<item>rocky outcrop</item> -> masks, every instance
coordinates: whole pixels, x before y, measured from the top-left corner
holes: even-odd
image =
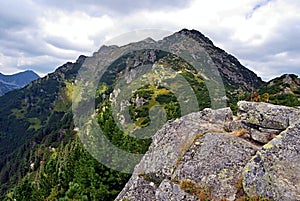
[[[267,144],[263,146],[246,166],[243,175],[243,185],[246,193],[251,196],[258,195],[262,197],[270,198],[273,200],[286,200],[293,201],[300,200],[300,128],[300,124],[290,127],[274,139]]]
[[[202,137],[196,140],[192,146],[187,151],[182,159],[172,177],[183,182],[190,181],[209,190],[212,198],[218,200],[225,198],[229,200],[234,200],[239,190],[238,184],[240,181],[243,168],[247,162],[256,152],[258,148],[245,140],[225,133],[209,132]]]
[[[238,103],[239,113],[239,114],[243,120],[247,123],[258,127],[269,129],[273,129],[282,130],[286,129],[289,125],[292,125],[299,121],[300,111],[299,109],[283,106],[279,106],[266,103],[250,102],[242,101]]]
[[[230,200],[244,199],[255,196],[272,200],[300,200],[300,178],[298,174],[300,169],[300,159],[299,155],[300,149],[300,126],[299,122],[300,110],[296,108],[277,106],[269,104],[248,102],[243,101],[238,103],[239,111],[237,117],[233,116],[229,108],[215,110],[209,109],[187,115],[176,120],[167,122],[153,137],[153,141],[148,151],[135,169],[131,178],[116,200],[204,200],[208,198],[212,200],[219,200],[223,199]]]

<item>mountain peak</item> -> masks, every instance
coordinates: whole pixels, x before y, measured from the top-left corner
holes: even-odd
[[[91,109],[93,116],[102,130],[105,137],[120,150],[124,150],[128,153],[141,154],[146,153],[152,139],[139,138],[156,132],[152,125],[162,118],[151,111],[153,106],[160,105],[165,111],[166,120],[177,119],[169,122],[176,126],[178,119],[184,123],[177,125],[186,127],[174,127],[168,135],[162,135],[161,139],[169,136],[184,144],[179,148],[185,152],[190,147],[185,147],[184,143],[188,143],[188,136],[194,134],[200,138],[202,133],[207,129],[207,125],[224,117],[225,121],[231,117],[232,111],[228,108],[214,112],[209,109],[201,110],[209,107],[220,100],[229,106],[237,112],[236,101],[245,99],[253,90],[258,88],[263,82],[251,71],[240,64],[236,58],[217,47],[203,34],[195,30],[184,29],[159,41],[155,41],[149,38],[142,41],[122,46],[103,46],[84,62],[86,57],[80,55],[76,62],[68,62],[60,67],[54,72],[20,90],[9,93],[0,98],[0,156],[0,194],[0,198],[7,195],[18,200],[26,193],[26,200],[35,200],[35,195],[41,195],[43,199],[53,200],[54,196],[58,199],[67,199],[74,188],[87,189],[86,194],[77,194],[79,201],[94,198],[98,200],[113,200],[121,190],[129,178],[128,174],[121,174],[114,170],[123,170],[127,172],[134,168],[131,162],[117,152],[106,152],[104,148],[105,164],[92,149],[98,150],[100,141],[89,143],[89,139],[96,139],[99,133],[87,131],[78,127],[78,123],[90,122],[90,105],[96,104]],[[187,53],[200,60],[203,54],[209,55],[207,62],[214,65],[201,65],[198,70],[185,58],[176,53],[183,47],[189,48]],[[209,134],[202,139],[209,143],[223,142],[221,133],[215,135]],[[224,93],[216,94],[220,91],[216,86],[219,76],[224,84]],[[226,168],[214,174],[222,177],[233,170],[233,173],[238,172],[234,168],[224,172]],[[224,140],[231,140],[243,144],[248,142],[233,136],[228,137]],[[222,146],[225,154],[230,153],[228,148],[237,143],[229,143]],[[191,150],[199,150],[202,141],[195,141]],[[119,119],[122,126],[130,119],[130,125],[124,130],[117,124]],[[90,76],[102,76],[98,83],[89,80]],[[86,71],[87,79],[82,80],[82,74],[78,73],[81,68]],[[190,129],[200,122],[195,117],[204,122],[203,127]],[[223,132],[227,132],[222,124],[218,129]],[[220,167],[230,163],[219,161]],[[117,112],[117,118],[113,118],[113,110]],[[149,68],[154,75],[146,74]],[[128,110],[130,116],[120,111]],[[92,97],[88,96],[90,92],[96,92]],[[187,117],[179,118],[185,114],[192,114]],[[240,175],[228,178],[239,179]],[[144,188],[143,183],[138,183],[139,187]],[[176,166],[177,156],[172,163]],[[244,156],[249,156],[250,152],[246,151]],[[162,167],[169,163],[162,161]],[[131,136],[131,131],[135,135],[140,139]],[[123,94],[128,95],[128,99],[123,98]],[[189,113],[195,111],[203,110],[199,113]],[[186,160],[184,156],[177,162]],[[86,143],[81,143],[80,139],[84,139]],[[156,188],[154,181],[150,185]],[[212,96],[210,90],[217,95]],[[214,156],[220,157],[216,151]],[[165,154],[160,155],[172,159]],[[193,43],[185,44],[186,40]],[[116,55],[110,60],[110,55]],[[137,88],[131,88],[136,85],[138,79]],[[77,110],[83,114],[77,115]],[[146,127],[151,129],[144,132]],[[120,99],[116,99],[118,92]],[[165,142],[156,138],[158,142]],[[157,176],[150,174],[150,178]],[[287,119],[282,122],[291,122]],[[207,157],[208,160],[215,157]],[[211,67],[215,67],[212,72]],[[182,135],[177,135],[179,131]],[[153,159],[148,162],[153,163]]]
[[[193,30],[183,29],[182,30],[177,33],[179,33],[189,36],[190,36],[197,40],[197,41],[205,43],[213,46],[214,45],[212,41],[202,33],[200,31],[192,29]]]

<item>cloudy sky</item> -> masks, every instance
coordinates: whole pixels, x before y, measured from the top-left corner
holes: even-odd
[[[32,69],[41,75],[45,75],[64,63],[68,61],[74,61],[80,54],[90,55],[109,39],[128,32],[143,29],[161,29],[173,32],[179,31],[183,28],[197,29],[207,36],[218,46],[237,57],[243,64],[255,72],[265,80],[268,80],[283,73],[293,73],[300,74],[300,0],[294,0],[188,0],[161,0],[157,1],[151,0],[87,0],[83,1],[71,0],[8,0],[0,2],[0,72],[7,74],[18,72],[27,69]]]

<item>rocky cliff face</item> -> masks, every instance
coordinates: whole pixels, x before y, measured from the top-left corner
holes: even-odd
[[[300,109],[263,103],[259,103],[240,101],[238,105],[239,111],[237,116],[233,116],[229,108],[215,110],[207,109],[180,118],[169,122],[153,136],[153,142],[141,161],[135,168],[133,175],[116,200],[227,200],[245,200],[249,198],[264,198],[271,200],[300,200],[300,178],[299,174],[300,166],[300,136]]]
[[[227,87],[232,88],[241,88],[245,90],[249,90],[250,91],[258,87],[263,84],[263,81],[259,78],[251,71],[250,71],[239,62],[234,56],[229,54],[223,50],[215,46],[212,41],[197,30],[190,30],[184,29],[178,32],[194,39],[201,44],[201,45],[210,56],[217,67]],[[238,83],[239,87],[236,86]]]

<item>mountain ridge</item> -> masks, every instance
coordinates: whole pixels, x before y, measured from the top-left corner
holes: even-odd
[[[233,116],[230,108],[225,108],[214,110],[207,108],[199,112],[192,113],[175,120],[167,122],[153,137],[153,141],[149,149],[135,169],[131,178],[115,200],[117,201],[128,200],[136,201],[141,200],[189,200],[193,201],[210,200],[226,200],[230,201],[239,200],[268,200],[280,201],[299,200],[300,190],[297,186],[299,179],[297,172],[300,160],[297,156],[300,130],[299,117],[300,113],[299,109],[263,103],[240,101],[238,105],[239,109],[238,116]]]
[[[77,81],[78,71],[83,67],[92,72],[91,77],[100,72],[104,66],[99,66],[100,61],[100,55],[110,51],[123,50],[122,47],[112,46],[102,46],[92,57],[80,56],[75,63],[68,62],[43,78],[37,79],[24,88],[7,94],[0,98],[0,178],[2,183],[0,191],[1,195],[7,199],[28,200],[80,199],[85,200],[113,200],[131,175],[116,172],[95,160],[82,144],[73,120],[72,105],[72,97],[81,83]],[[97,92],[93,100],[95,104],[97,121],[107,138],[115,145],[128,152],[137,153],[145,153],[151,141],[133,138],[118,128],[112,115],[111,100],[113,90],[118,91],[115,87],[120,78],[125,75],[125,79],[134,78],[134,73],[142,71],[144,66],[149,65],[152,70],[160,66],[167,66],[187,80],[195,94],[200,110],[211,106],[211,102],[206,84],[207,78],[214,79],[210,74],[204,74],[211,69],[205,69],[200,73],[188,62],[179,56],[162,50],[154,49],[142,49],[143,45],[149,47],[149,40],[136,44],[140,49],[128,52],[109,64],[97,87]],[[184,33],[178,32],[166,38],[161,42],[150,41],[152,45],[155,43],[166,44],[182,34],[187,34],[187,37],[194,37],[198,35],[205,47],[200,46],[199,49],[211,55],[211,60],[220,72],[220,76],[224,84],[227,105],[237,112],[236,103],[241,99],[245,99],[252,91],[264,83],[257,75],[240,64],[236,58],[228,54],[224,50],[218,49],[199,32],[183,30]],[[133,91],[128,91],[132,96],[129,101],[129,111],[134,125],[138,127],[144,127],[150,124],[149,113],[151,106],[159,104],[165,108],[168,120],[180,118],[181,113],[177,98],[172,91],[163,86],[146,85]],[[189,50],[196,58],[201,56],[194,46]],[[83,96],[79,93],[78,98],[87,99],[82,105],[90,101],[89,96]],[[86,65],[85,61],[92,61],[96,64],[92,66]],[[177,40],[170,44],[187,45]],[[128,47],[135,48],[134,44]],[[109,157],[114,158],[114,153]]]
[[[39,77],[34,71],[30,70],[26,70],[26,71],[21,72],[10,75],[5,75],[1,73],[0,74],[0,96],[12,90],[19,89],[25,86],[31,82],[39,78]]]

